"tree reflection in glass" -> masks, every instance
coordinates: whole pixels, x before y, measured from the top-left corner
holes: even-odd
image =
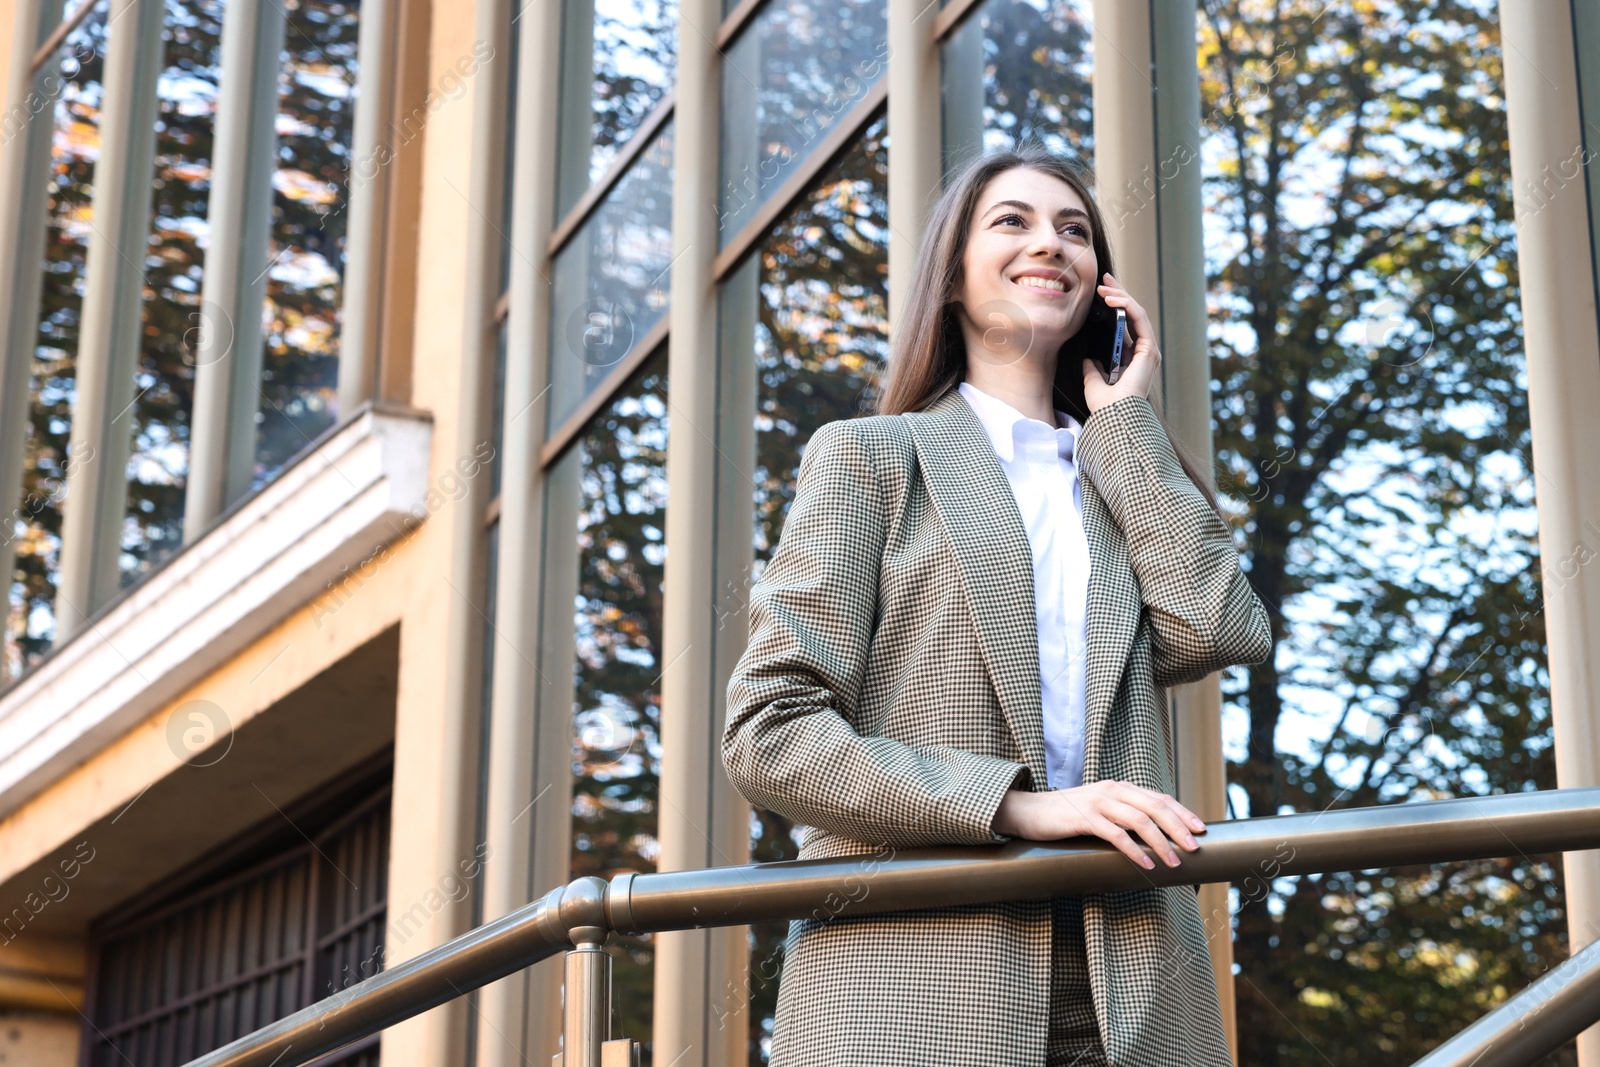
[[[52,112],[35,120],[52,123],[51,157],[46,196],[47,215],[38,323],[32,367],[21,498],[5,528],[11,570],[5,646],[5,678],[15,677],[49,651],[55,635],[56,584],[60,565],[62,502],[65,495],[87,252],[93,229],[92,181],[99,154],[103,59],[106,43],[106,17],[103,5],[69,36],[41,74],[40,83]]]
[[[221,24],[225,5],[219,0],[166,0],[164,66],[158,78],[151,227],[146,244],[144,266],[144,318],[131,419],[133,434],[128,471],[128,497],[120,557],[123,584],[132,583],[177,549],[181,542],[197,334],[203,274],[219,76]]]
[[[576,649],[573,745],[574,767],[572,876],[611,877],[624,871],[650,872],[656,864],[660,754],[660,692],[665,544],[667,410],[665,349],[653,355],[579,438],[578,589],[575,604]],[[649,1042],[651,1031],[652,938],[613,936],[611,943],[618,951],[612,975],[619,1034]]]
[[[754,485],[756,578],[778,542],[806,442],[821,424],[871,411],[875,382],[887,357],[887,122],[880,114],[772,230],[758,248],[758,307],[753,347],[758,373]],[[768,1056],[786,922],[752,926],[749,1063],[763,1064]],[[757,808],[752,819],[752,861],[763,862],[794,858],[799,852],[793,826],[780,815]],[[749,350],[734,341],[730,358]]]
[[[562,131],[563,158],[559,162],[557,217],[569,210],[595,180],[604,174],[639,127],[671,89],[675,80],[678,18],[678,0],[566,0],[564,19]]]
[[[339,327],[348,215],[348,185],[357,79],[358,4],[353,0],[285,0],[287,27],[280,69],[274,196],[264,321],[265,338],[255,482],[261,485],[335,420]]]
[[[1027,142],[1042,144],[1053,152],[1091,165],[1093,141],[1091,0],[987,0],[948,37],[941,51],[944,160],[947,175],[975,153],[1003,150]]]

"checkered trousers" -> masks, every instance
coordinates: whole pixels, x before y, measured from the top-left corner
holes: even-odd
[[[1031,556],[1022,521],[992,446],[966,402],[953,389],[920,413],[833,422],[816,431],[806,451],[787,523],[773,558],[751,593],[751,639],[731,678],[721,756],[732,781],[745,798],[809,827],[801,857],[863,855],[863,890],[870,895],[872,863],[907,848],[1005,841],[990,828],[999,803],[1010,788],[1041,789],[1046,781]],[[1212,1067],[1229,1064],[1203,925],[1190,887],[1152,888],[1085,896],[852,916],[846,903],[837,914],[791,924],[774,1036],[773,1067],[861,1065],[1032,1065],[1105,1062],[1110,1067]],[[1272,647],[1266,612],[1242,575],[1229,532],[1184,475],[1147,400],[1135,396],[1107,405],[1091,416],[1078,443],[1085,531],[1091,553],[1084,780],[1118,779],[1172,792],[1162,689],[1236,663],[1260,662]]]

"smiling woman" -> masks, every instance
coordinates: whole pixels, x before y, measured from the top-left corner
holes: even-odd
[[[1149,402],[1161,359],[1148,313],[1111,275],[1111,252],[1091,194],[1074,168],[1039,148],[982,157],[955,176],[933,211],[876,417],[826,423],[810,437],[780,542],[750,594],[750,642],[732,674],[721,757],[732,782],[749,801],[804,827],[802,860],[894,849],[1101,836],[1146,870],[1197,849],[1206,825],[1174,797],[1163,690],[1233,664],[1260,662],[1272,648],[1267,614],[1243,575],[1229,529]],[[1195,893],[1178,887],[864,916],[842,913],[790,924],[771,1049],[772,1065],[947,1061],[952,1046],[974,1063],[1232,1065]],[[1097,307],[1126,310],[1138,340],[1116,385],[1075,348]]]

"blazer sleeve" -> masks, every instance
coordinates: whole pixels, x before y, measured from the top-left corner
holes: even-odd
[[[1269,615],[1243,573],[1230,531],[1182,469],[1150,402],[1144,397],[1125,397],[1091,413],[1078,442],[1079,465],[1108,506],[1127,539],[1131,563],[1152,628],[1155,684],[1165,687],[1195,681],[1228,665],[1261,663],[1272,652]]]
[[[845,420],[824,425],[811,437],[800,467],[796,491],[779,544],[750,596],[750,640],[731,677],[721,755],[730,780],[749,802],[800,823],[863,842],[901,848],[1008,841],[990,829],[995,811],[1026,765],[951,747],[914,745],[858,732],[858,705],[876,626],[880,571],[889,525],[885,496],[872,459],[872,443],[858,427]]]

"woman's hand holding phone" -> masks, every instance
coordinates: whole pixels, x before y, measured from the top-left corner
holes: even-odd
[[[1192,834],[1205,832],[1205,823],[1172,796],[1127,782],[1106,780],[1074,788],[1037,792],[1011,790],[1005,795],[991,825],[998,834],[1030,840],[1046,841],[1078,836],[1097,836],[1111,843],[1138,865],[1150,870],[1154,865],[1127,831],[1132,830],[1172,868],[1181,863],[1172,842],[1191,852],[1200,847]]]
[[[1083,358],[1082,365],[1085,400],[1091,414],[1101,407],[1129,396],[1150,396],[1159,370],[1161,355],[1153,340],[1154,330],[1147,311],[1107,272],[1103,283],[1097,287],[1098,296],[1110,307],[1127,311],[1134,343],[1130,354],[1125,345],[1123,357],[1123,372],[1114,385],[1101,366],[1091,359]]]

